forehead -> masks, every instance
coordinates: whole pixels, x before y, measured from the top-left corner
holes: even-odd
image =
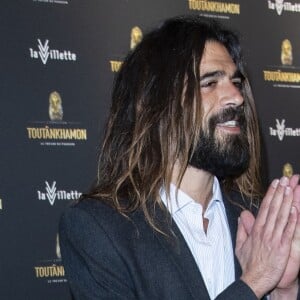
[[[236,68],[236,66],[226,48],[221,44],[217,42],[213,41],[208,41],[205,45],[204,51],[201,59],[200,66],[200,75],[204,75],[202,74],[213,71],[224,71],[227,73],[231,73],[235,72]]]

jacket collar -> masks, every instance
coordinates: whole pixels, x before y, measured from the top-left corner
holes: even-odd
[[[167,209],[155,209],[155,219],[156,223],[162,230],[168,234],[167,238],[162,234],[155,232],[157,238],[166,251],[166,255],[169,255],[173,262],[176,266],[179,273],[181,273],[182,280],[188,288],[193,299],[209,299],[209,295],[202,276],[196,264],[192,254],[185,240],[176,224],[172,219]],[[241,196],[236,194],[233,198],[231,195],[225,195],[223,192],[223,199],[232,239],[233,250],[235,249],[237,228],[237,222],[242,209]],[[235,277],[238,278],[241,276],[241,267],[234,253],[235,273]]]

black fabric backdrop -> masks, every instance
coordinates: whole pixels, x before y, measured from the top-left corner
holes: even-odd
[[[300,172],[299,152],[300,130],[299,112],[300,106],[299,94],[300,82],[300,1],[284,1],[282,6],[271,0],[242,1],[156,0],[101,0],[3,0],[0,15],[0,31],[2,43],[0,49],[0,95],[1,99],[0,122],[0,237],[0,299],[70,299],[68,288],[57,245],[57,227],[60,214],[67,205],[82,192],[87,190],[96,174],[96,153],[109,106],[111,89],[115,69],[130,48],[131,29],[137,25],[144,33],[167,17],[184,14],[198,14],[217,19],[240,32],[249,74],[259,114],[265,147],[266,181],[282,175],[284,165],[289,162],[295,172]],[[281,44],[286,38],[291,42],[293,59],[289,66],[281,62]],[[62,99],[58,109],[59,121],[49,116],[49,98],[53,100]]]

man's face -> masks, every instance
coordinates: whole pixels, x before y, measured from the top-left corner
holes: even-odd
[[[197,148],[194,153],[190,162],[190,165],[207,171],[221,178],[229,176],[238,176],[248,167],[249,161],[249,145],[246,134],[246,122],[243,109],[243,97],[241,93],[241,88],[243,77],[238,71],[228,52],[224,46],[216,42],[207,42],[205,48],[200,65],[200,82],[203,112],[203,127]]]

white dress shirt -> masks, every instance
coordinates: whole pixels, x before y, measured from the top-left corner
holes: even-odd
[[[166,194],[165,189],[162,188],[160,193],[162,200],[167,207],[173,218],[180,230],[190,250],[201,273],[205,283],[211,299],[213,299],[235,280],[234,261],[231,236],[219,183],[216,177],[214,178],[213,189],[213,195],[204,214],[204,217],[209,220],[206,234],[203,227],[203,211],[202,205],[196,202],[190,197],[178,188],[178,195],[176,200],[176,186],[171,184],[170,191],[170,200]]]

